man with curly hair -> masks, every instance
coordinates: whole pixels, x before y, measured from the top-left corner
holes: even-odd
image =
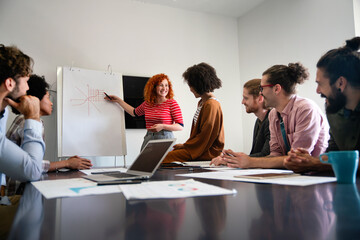
[[[28,88],[27,82],[32,71],[32,59],[17,48],[13,46],[8,47],[1,44],[0,47],[0,133],[0,172],[20,181],[28,181],[37,180],[41,177],[42,171],[42,161],[45,149],[45,145],[42,138],[42,125],[40,121],[40,106],[38,98],[31,96],[25,95]],[[8,112],[7,105],[10,105],[23,114],[25,119],[24,132],[24,139],[21,148],[5,137]]]
[[[40,179],[42,172],[42,161],[45,149],[45,144],[42,138],[42,125],[40,121],[40,105],[39,100],[35,97],[25,95],[28,88],[27,82],[32,71],[32,59],[13,46],[5,46],[0,43],[0,186],[6,185],[5,179],[5,175],[21,181],[30,181]],[[4,196],[5,191],[1,191],[0,204],[0,239],[6,239],[14,217],[18,207],[20,196],[16,195],[10,197]],[[8,114],[7,104],[11,106],[24,115],[25,120],[24,129],[24,139],[23,143],[20,147],[5,137]]]

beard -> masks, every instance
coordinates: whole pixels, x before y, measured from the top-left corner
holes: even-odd
[[[14,97],[18,94],[19,90],[19,88],[17,85],[14,90],[10,93],[7,95],[7,99],[8,98],[18,103],[20,102],[21,95],[20,97]],[[11,106],[10,106],[13,113],[18,115],[19,114],[21,113],[13,107]]]
[[[344,94],[339,91],[334,90],[335,94],[334,93],[334,97],[326,97],[325,95],[321,94],[321,97],[323,97],[327,99],[327,103],[325,103],[325,105],[326,113],[331,114],[337,113],[337,112],[345,106],[347,102],[346,97]]]
[[[16,96],[19,94],[20,90],[18,84],[16,84],[16,85],[12,92],[11,92],[5,97],[12,99],[14,101],[19,101],[19,100],[21,96]]]
[[[247,114],[248,113],[253,113],[258,111],[259,107],[258,106],[254,106],[250,107],[249,106],[245,106]]]

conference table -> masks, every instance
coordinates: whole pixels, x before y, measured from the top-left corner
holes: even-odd
[[[30,183],[27,184],[14,220],[10,234],[11,239],[96,239],[100,240],[109,239],[215,239],[360,239],[360,199],[359,195],[360,183],[358,176],[356,184],[338,184],[334,182],[301,187],[270,184],[258,184],[235,181],[213,180],[196,178],[195,180],[229,189],[236,189],[238,193],[231,195],[168,199],[144,200],[127,200],[122,193],[47,199]],[[175,170],[159,169],[149,181],[188,179],[175,175],[181,173],[189,173],[187,169]],[[43,179],[65,179],[82,177],[84,173],[77,171],[48,173]],[[191,172],[206,170],[195,169]]]

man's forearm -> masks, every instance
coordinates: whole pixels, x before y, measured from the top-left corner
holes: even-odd
[[[320,163],[319,157],[311,157],[311,166],[309,166],[309,171],[331,171],[332,169],[331,165],[329,164],[325,164],[321,162]]]
[[[251,158],[250,168],[285,168],[283,164],[283,161],[286,156],[269,156],[265,157],[255,157]]]

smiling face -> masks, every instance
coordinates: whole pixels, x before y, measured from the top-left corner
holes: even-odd
[[[244,88],[243,91],[243,98],[242,103],[245,107],[246,108],[246,112],[249,113],[257,112],[259,109],[259,104],[258,99],[260,98],[250,94],[249,93],[248,89]]]
[[[273,87],[271,86],[266,86],[268,87],[263,87],[263,90],[260,92],[264,99],[264,103],[266,108],[275,107],[276,107],[276,100],[275,102],[276,97],[273,91]],[[263,75],[261,81],[261,86],[264,86],[269,85],[268,80],[269,76],[267,75]]]
[[[53,104],[50,99],[50,95],[48,91],[41,100],[40,103],[40,112],[41,116],[44,116],[51,115],[53,108],[52,109]]]
[[[169,88],[169,84],[167,79],[162,80],[158,85],[157,83],[156,89],[156,93],[158,97],[166,98],[167,94],[168,96]]]
[[[10,99],[16,100],[20,98],[22,96],[26,95],[26,92],[29,88],[28,83],[29,77],[19,77],[13,90],[13,91],[10,92],[7,97],[12,98]],[[16,80],[11,80],[14,81]]]
[[[316,79],[317,87],[316,92],[321,95],[322,98],[325,98],[326,112],[329,113],[335,113],[337,112],[346,105],[346,98],[344,94],[336,88],[336,82],[332,85],[330,85],[330,80],[326,75],[323,69],[319,68],[318,67],[316,75]]]

